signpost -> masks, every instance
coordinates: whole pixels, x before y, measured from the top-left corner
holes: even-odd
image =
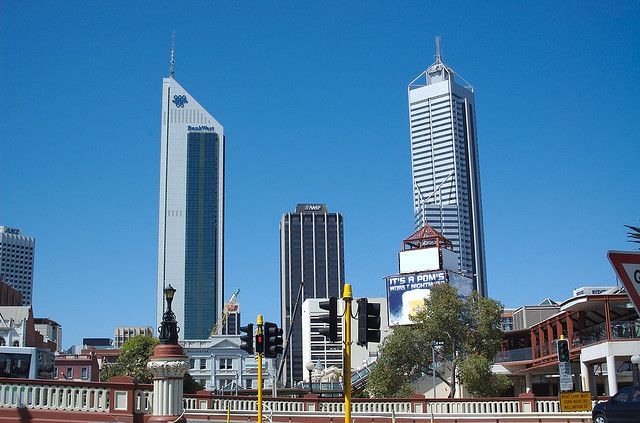
[[[560,362],[559,364],[560,391],[573,391],[573,377],[572,370],[570,362]]]
[[[591,396],[590,392],[560,392],[560,406],[562,412],[589,411],[593,410],[592,409]]]
[[[636,311],[640,314],[640,252],[610,251],[608,253],[608,258],[617,274],[624,286],[631,300],[635,307]]]

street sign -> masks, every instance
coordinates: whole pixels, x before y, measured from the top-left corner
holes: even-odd
[[[593,410],[592,409],[591,396],[590,392],[561,392],[560,395],[560,406],[562,412],[589,411]]]
[[[559,371],[560,391],[573,391],[573,377],[571,363],[567,362],[558,363],[559,367]]]
[[[614,269],[618,275],[639,315],[640,313],[640,252],[608,251],[608,257]]]

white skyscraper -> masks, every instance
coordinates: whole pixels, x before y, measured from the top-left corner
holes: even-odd
[[[159,327],[164,309],[163,290],[170,284],[177,290],[172,307],[181,330],[179,339],[206,339],[222,310],[223,297],[224,159],[224,138],[223,127],[173,78],[173,62],[171,76],[163,79],[161,141],[157,302],[157,321]]]
[[[33,274],[35,247],[35,238],[22,235],[20,229],[12,228],[5,226],[0,226],[0,279],[18,291],[19,291],[22,297],[22,305],[32,305]]]
[[[412,170],[413,205],[416,230],[427,223],[451,241],[454,249],[460,255],[460,269],[473,278],[476,290],[483,295],[487,295],[481,201],[473,87],[442,62],[439,36],[436,40],[435,62],[408,85]]]

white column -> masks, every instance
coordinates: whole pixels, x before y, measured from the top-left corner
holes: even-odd
[[[607,372],[607,376],[609,392],[609,396],[612,396],[616,394],[618,390],[617,385],[617,378],[616,371],[615,356],[606,356]]]
[[[581,361],[580,363],[581,377],[581,381],[582,391],[591,391],[590,370],[591,366],[588,364]]]
[[[152,421],[166,421],[164,420],[158,420],[158,416],[165,416],[168,421],[173,421],[176,417],[167,418],[171,416],[180,416],[183,410],[182,393],[183,378],[188,366],[188,360],[184,357],[151,357],[147,367],[154,376],[153,407],[153,414]]]
[[[526,393],[530,393],[532,390],[532,377],[530,373],[526,373],[525,376],[525,391]]]

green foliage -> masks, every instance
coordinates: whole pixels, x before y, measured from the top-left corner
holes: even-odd
[[[158,339],[148,336],[141,335],[130,338],[123,346],[120,355],[116,363],[104,366],[100,374],[100,380],[107,381],[114,376],[125,375],[131,377],[138,383],[151,383],[153,377],[146,367],[149,358],[153,353],[155,346],[159,343]]]
[[[366,389],[369,394],[376,397],[395,397],[404,396],[412,390],[410,382],[421,375],[432,374],[431,343],[438,343],[436,362],[442,363],[441,369],[435,371],[435,376],[450,387],[450,397],[455,396],[455,379],[457,372],[457,366],[469,356],[476,355],[483,357],[489,364],[499,349],[502,333],[499,328],[499,321],[503,308],[499,302],[479,296],[476,292],[465,300],[460,298],[456,288],[446,283],[436,285],[432,288],[430,297],[424,301],[424,307],[411,318],[416,323],[411,326],[397,326],[393,333],[385,339],[380,348],[378,362],[369,378]],[[467,366],[467,373],[479,366],[470,362]],[[448,379],[445,374],[452,375]]]
[[[183,390],[184,393],[189,393],[193,394],[201,390],[205,389],[202,385],[195,381],[191,375],[187,372],[184,377],[184,381]]]
[[[640,228],[628,225],[623,225],[632,231],[626,234],[631,239],[627,242],[640,243]]]
[[[494,397],[502,395],[512,384],[509,378],[504,375],[491,373],[492,360],[481,354],[472,354],[460,362],[460,378],[468,392],[473,396],[490,397]]]

